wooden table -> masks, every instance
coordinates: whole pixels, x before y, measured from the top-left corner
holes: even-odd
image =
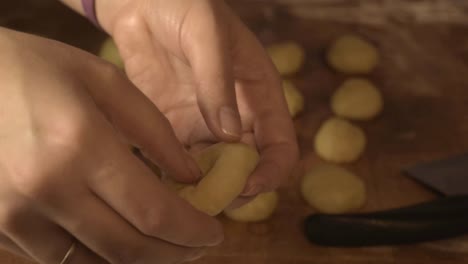
[[[432,19],[420,20],[411,15],[405,16],[387,14],[388,17],[369,18],[359,5],[346,6],[354,20],[348,21],[337,15],[345,9],[340,6],[317,4],[317,8],[323,8],[324,13],[303,8],[301,14],[308,17],[295,18],[288,15],[285,8],[272,7],[262,3],[245,5],[239,0],[233,4],[242,16],[265,43],[285,39],[299,41],[307,50],[307,62],[303,70],[292,78],[307,98],[305,112],[295,120],[303,159],[294,174],[298,177],[304,170],[321,161],[313,154],[312,142],[315,132],[322,121],[331,115],[328,102],[331,94],[346,76],[334,72],[325,65],[323,58],[324,51],[331,41],[339,35],[350,32],[358,33],[373,41],[382,53],[382,61],[376,71],[369,76],[381,89],[385,98],[385,108],[383,114],[375,121],[357,123],[367,132],[369,144],[364,156],[357,163],[346,166],[366,180],[369,198],[363,211],[369,211],[399,207],[433,199],[434,195],[401,173],[402,169],[420,162],[457,155],[468,151],[468,27],[466,21],[455,15],[453,21],[436,12]],[[222,218],[226,231],[226,239],[222,246],[210,251],[207,257],[195,263],[203,264],[233,263],[254,264],[272,263],[279,264],[352,264],[357,263],[436,264],[468,263],[468,237],[463,237],[451,240],[405,246],[350,249],[326,248],[308,244],[301,231],[302,220],[314,210],[307,206],[298,193],[297,177],[281,189],[280,206],[272,220],[257,224],[240,224]],[[7,26],[52,37],[94,52],[104,36],[84,21],[53,1],[30,1],[0,4],[0,23]],[[0,264],[22,264],[27,263],[4,253],[0,253]],[[39,12],[17,7],[25,3],[32,3]],[[54,15],[62,19],[60,23],[55,23]],[[16,12],[7,12],[6,7]],[[372,12],[380,12],[374,7]],[[368,1],[374,3],[384,1]]]

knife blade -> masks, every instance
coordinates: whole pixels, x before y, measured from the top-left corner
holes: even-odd
[[[405,170],[404,171],[407,175],[440,194],[448,196],[455,195],[468,195],[468,153],[452,158],[418,165]]]
[[[403,208],[362,214],[329,215],[319,214],[309,216],[305,222],[305,233],[310,242],[324,246],[347,247],[353,247],[391,245],[407,244],[431,241],[450,238],[468,233],[468,153],[457,157],[423,164],[404,170],[407,175],[426,186],[447,197]]]

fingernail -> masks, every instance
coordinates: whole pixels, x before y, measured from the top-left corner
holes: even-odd
[[[219,111],[219,116],[221,128],[224,133],[232,137],[236,137],[237,138],[241,136],[241,126],[240,119],[238,115],[232,108],[228,107],[222,107]]]
[[[262,192],[264,188],[263,185],[259,185],[255,184],[256,185],[251,185],[247,187],[241,195],[244,196],[248,197],[257,195]]]

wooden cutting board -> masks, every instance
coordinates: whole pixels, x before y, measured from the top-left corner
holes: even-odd
[[[297,18],[286,14],[285,9],[261,3],[244,5],[242,0],[232,4],[265,43],[283,40],[294,40],[302,44],[307,50],[307,62],[302,71],[291,78],[306,96],[305,111],[295,121],[302,157],[301,162],[290,181],[280,191],[281,196],[278,210],[270,221],[256,224],[240,224],[221,217],[225,227],[225,242],[220,246],[208,252],[208,256],[195,263],[204,264],[234,263],[253,264],[273,263],[278,264],[352,264],[356,263],[377,264],[397,263],[402,264],[443,264],[468,263],[468,237],[436,242],[405,246],[346,249],[318,247],[308,243],[302,233],[302,223],[305,217],[314,212],[301,198],[298,191],[298,176],[320,161],[313,153],[313,139],[316,131],[321,122],[332,115],[329,106],[329,98],[338,85],[347,77],[330,70],[324,62],[324,52],[332,40],[345,33],[358,33],[372,41],[380,50],[382,57],[379,67],[368,77],[380,87],[385,99],[385,108],[381,116],[374,121],[356,123],[366,131],[369,143],[364,156],[357,162],[347,167],[359,175],[366,181],[369,199],[362,211],[371,211],[399,207],[433,199],[434,195],[401,173],[402,169],[417,163],[457,155],[468,151],[468,27],[462,19],[417,20],[410,16],[369,19],[359,19],[368,14],[355,5],[350,5],[345,9],[339,6],[317,4],[317,8],[323,8],[324,13],[304,11],[306,7],[300,8],[307,17]],[[103,36],[82,20],[51,1],[42,9],[49,12],[47,17],[58,16],[64,18],[60,27],[50,19],[40,22],[34,20],[38,15],[22,15],[3,22],[11,27],[44,34],[92,51],[96,50]],[[27,264],[7,253],[0,253],[0,264]],[[351,10],[349,15],[355,19],[344,19],[342,10]],[[70,34],[70,27],[81,34]]]

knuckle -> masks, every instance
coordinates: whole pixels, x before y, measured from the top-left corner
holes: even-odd
[[[48,120],[40,134],[41,140],[47,148],[45,149],[50,151],[65,150],[65,153],[70,153],[70,150],[74,150],[82,145],[88,126],[89,128],[88,121],[84,113],[80,110],[75,111],[71,108],[66,112],[68,113],[59,114]]]
[[[42,167],[33,165],[27,166],[26,164],[27,168],[22,168],[22,171],[18,171],[14,178],[12,177],[11,183],[15,190],[17,192],[27,198],[40,199],[51,195],[51,191],[50,178],[47,174]]]
[[[110,184],[118,178],[122,173],[119,165],[117,161],[113,159],[107,159],[102,161],[99,167],[95,168],[93,175],[93,177],[98,185],[106,185]]]
[[[9,180],[14,190],[25,197],[38,199],[51,197],[54,193],[54,189],[59,181],[67,180],[63,175],[76,159],[81,151],[84,142],[80,134],[76,129],[65,124],[61,124],[54,127],[48,127],[46,131],[42,131],[39,140],[40,148],[35,150],[37,153],[25,159],[20,166],[14,166],[12,169],[13,173]]]
[[[166,231],[167,224],[164,216],[168,215],[168,210],[166,205],[163,205],[166,203],[158,203],[158,206],[141,207],[137,215],[137,225],[139,229],[144,235],[158,237],[162,234],[161,233]]]
[[[45,177],[29,177],[27,178],[22,178],[21,182],[17,181],[16,185],[16,189],[19,193],[28,198],[40,201],[44,201],[49,199],[53,195],[53,191],[49,182]]]

